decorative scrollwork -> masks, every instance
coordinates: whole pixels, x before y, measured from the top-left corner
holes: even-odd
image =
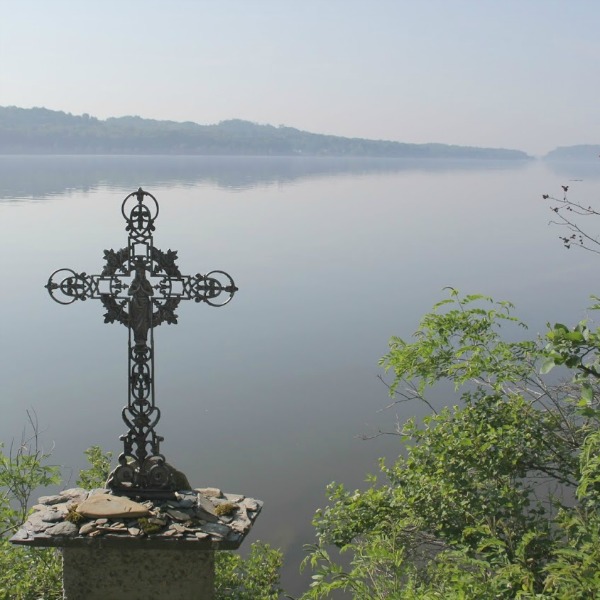
[[[115,252],[113,249],[103,251],[106,264],[102,272],[102,276],[110,276],[115,275],[120,271],[125,275],[127,272],[127,265],[129,257],[129,252],[128,248],[124,248]]]
[[[159,207],[158,202],[153,195],[139,188],[136,192],[129,194],[124,200],[121,207],[121,212],[127,223],[126,231],[128,231],[131,239],[137,241],[143,241],[150,236],[155,229],[154,222],[158,215],[159,211]]]
[[[91,285],[89,277],[84,273],[79,274],[71,269],[63,268],[52,273],[45,287],[48,291],[50,295],[57,303],[65,305],[71,304],[77,300],[85,300],[91,296]]]
[[[216,270],[210,272],[205,275],[198,274],[194,277],[190,277],[184,286],[188,297],[198,302],[204,302],[212,306],[217,307],[223,306],[230,302],[234,294],[238,289],[235,285],[233,279],[226,273],[222,271]],[[221,296],[221,294],[225,294],[221,302],[215,300]]]
[[[136,477],[136,465],[133,461],[131,464],[126,464],[120,465],[111,473],[111,477],[108,484],[117,487],[121,487],[125,488],[134,484]]]

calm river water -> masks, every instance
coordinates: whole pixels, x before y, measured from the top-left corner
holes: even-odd
[[[158,428],[168,460],[186,473],[194,485],[213,486],[263,499],[266,506],[249,540],[261,539],[286,550],[285,583],[290,591],[298,592],[302,544],[312,542],[311,515],[325,502],[324,487],[333,480],[360,487],[367,473],[377,471],[377,456],[393,457],[399,452],[398,440],[390,435],[363,442],[359,437],[423,412],[420,406],[405,405],[382,412],[389,400],[377,365],[391,335],[410,336],[423,313],[444,296],[445,285],[513,301],[532,334],[543,332],[546,321],[574,322],[584,316],[590,293],[597,292],[598,258],[588,253],[563,250],[542,193],[560,193],[560,184],[570,184],[572,196],[591,203],[597,196],[600,169],[595,165],[548,166],[542,162],[512,163],[375,160],[169,157],[0,157],[0,301],[2,318],[0,440],[18,439],[29,409],[38,415],[44,445],[63,469],[67,485],[73,485],[86,448],[96,443],[118,455],[124,426],[119,413],[126,400],[126,329],[103,324],[101,303],[91,301],[62,306],[52,302],[43,286],[52,272],[61,266],[96,274],[103,266],[103,250],[127,245],[120,207],[123,197],[141,186],[159,199],[161,209],[154,240],[159,249],[178,249],[181,272],[193,274],[219,268],[230,273],[241,290],[225,309],[182,302],[177,326],[164,325],[155,331],[157,401],[163,413]],[[439,395],[436,403],[454,403],[455,397]]]

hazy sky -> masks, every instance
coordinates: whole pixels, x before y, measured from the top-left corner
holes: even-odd
[[[540,155],[559,145],[600,142],[600,2],[594,0],[9,0],[0,0],[0,106],[43,107],[79,114],[86,112],[99,118],[128,115],[208,124],[235,118],[351,137],[517,148]]]

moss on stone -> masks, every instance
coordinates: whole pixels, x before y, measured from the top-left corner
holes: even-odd
[[[74,506],[69,507],[68,511],[65,517],[65,520],[74,524],[77,525],[81,524],[86,518],[81,514],[77,512],[77,505],[72,505]]]
[[[237,505],[233,503],[229,502],[225,502],[216,506],[215,512],[218,516],[229,515],[233,513],[237,509]]]
[[[150,522],[148,518],[144,517],[138,519],[138,523],[140,528],[146,535],[150,535],[158,532],[164,527],[158,524]]]

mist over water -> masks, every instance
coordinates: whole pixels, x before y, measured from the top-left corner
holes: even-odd
[[[157,248],[178,250],[180,271],[192,274],[221,269],[231,274],[240,290],[224,309],[181,302],[178,326],[163,325],[156,330],[156,398],[163,415],[157,428],[168,460],[186,473],[193,485],[209,485],[263,499],[266,506],[245,546],[256,538],[286,550],[285,584],[289,592],[299,592],[302,545],[314,540],[310,520],[316,508],[325,504],[324,485],[333,480],[360,487],[367,473],[377,471],[377,456],[397,456],[400,443],[391,435],[363,442],[358,436],[393,428],[396,421],[425,414],[422,406],[404,405],[381,411],[390,401],[376,366],[392,334],[409,339],[422,315],[445,294],[444,286],[514,301],[517,315],[530,324],[529,332],[507,331],[509,336],[542,334],[548,321],[574,322],[583,317],[596,280],[597,257],[563,249],[541,194],[559,194],[563,183],[586,204],[595,200],[597,173],[593,167],[547,165],[541,162],[509,163],[338,159],[167,157],[0,157],[0,260],[2,332],[1,358],[0,441],[19,437],[28,409],[35,410],[43,431],[43,440],[72,486],[84,462],[83,451],[94,443],[119,454],[119,435],[126,430],[119,413],[126,402],[127,331],[121,326],[103,324],[103,307],[94,300],[61,307],[50,300],[44,286],[50,274],[61,266],[96,274],[103,268],[103,249],[124,247],[128,240],[120,210],[122,199],[141,185],[161,203],[154,239]],[[449,390],[441,390],[434,401],[439,405],[457,402]]]

